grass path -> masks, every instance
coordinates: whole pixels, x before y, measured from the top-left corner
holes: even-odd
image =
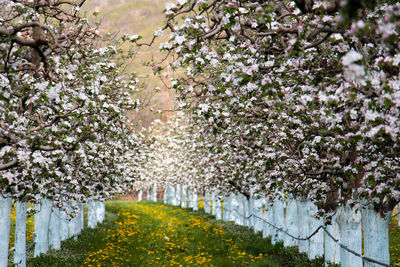
[[[202,211],[196,212],[150,202],[120,202],[115,201],[107,203],[107,213],[105,222],[95,229],[85,229],[77,241],[70,239],[63,243],[62,251],[53,251],[40,257],[28,260],[28,266],[219,266],[323,266],[322,260],[310,262],[304,255],[299,255],[295,248],[283,249],[280,245],[272,246],[269,239],[263,239],[261,234],[255,234],[249,229],[229,223],[217,221]]]

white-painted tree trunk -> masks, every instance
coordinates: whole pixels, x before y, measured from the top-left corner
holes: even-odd
[[[304,199],[298,200],[297,203],[298,233],[299,238],[305,238],[309,236],[308,217],[308,200]],[[303,253],[304,252],[308,252],[309,242],[308,240],[298,240],[298,242],[299,252]]]
[[[221,220],[222,218],[222,212],[221,201],[220,196],[217,195],[215,198],[215,207],[216,211],[215,212],[216,220]]]
[[[237,195],[232,193],[230,196],[230,208],[229,217],[229,221],[232,221],[236,223],[237,217],[239,216],[238,213],[239,206],[238,202]]]
[[[230,196],[229,195],[225,195],[223,200],[223,204],[222,217],[223,221],[229,221],[229,211],[231,208],[230,200]]]
[[[41,203],[36,205],[36,209],[37,211],[35,215],[34,227],[36,236],[35,241],[34,257],[36,257],[43,253],[47,252],[49,248],[49,227],[52,204],[52,201],[46,199],[42,199]]]
[[[157,202],[157,197],[158,187],[156,183],[153,187],[152,196],[152,201]]]
[[[243,195],[242,197],[243,207],[243,225],[249,227],[250,229],[251,225],[251,206],[250,201],[247,197]]]
[[[310,238],[309,243],[308,255],[309,259],[314,259],[319,257],[323,257],[324,253],[324,233],[323,229],[320,229],[314,236]],[[310,202],[308,206],[309,222],[308,221],[309,227],[309,234],[311,234],[319,227],[324,223],[322,218],[318,218],[317,215],[318,209],[317,207],[314,203]]]
[[[104,199],[102,202],[101,200],[99,205],[100,207],[100,221],[101,223],[104,222],[105,218],[106,208],[106,203]]]
[[[188,206],[187,191],[187,187],[186,185],[182,185],[182,195],[181,208],[187,208]]]
[[[193,209],[194,211],[198,211],[198,196],[197,191],[195,188],[193,191]]]
[[[96,213],[96,217],[97,223],[101,223],[101,203],[100,201],[96,201],[95,204]]]
[[[90,201],[88,204],[88,222],[88,227],[91,228],[96,228],[98,220],[97,221],[96,203],[95,201]]]
[[[254,214],[254,220],[253,218],[254,228],[254,232],[257,233],[262,231],[263,229],[263,219],[262,221],[263,215],[263,211],[264,199],[259,197],[257,194],[253,200],[253,207],[252,205],[253,210],[252,214]]]
[[[255,201],[255,196],[254,189],[253,187],[250,191],[250,199],[248,201],[248,213],[249,217],[248,222],[248,227],[253,228],[254,228],[255,219],[254,215],[255,211],[254,209]]]
[[[57,250],[61,249],[61,245],[60,228],[61,223],[60,220],[60,212],[59,208],[55,207],[52,207],[52,211],[50,216],[49,231],[49,244],[50,248]]]
[[[170,203],[168,203],[170,195],[170,190],[169,185],[166,185],[165,188],[164,192],[163,201],[164,205],[168,205]]]
[[[216,193],[214,190],[211,194],[211,214],[215,216],[216,214],[216,207],[215,209],[216,202],[215,204],[216,200]]]
[[[79,235],[84,228],[84,220],[85,222],[84,213],[84,208],[83,203],[80,203],[79,206],[79,217],[78,221],[79,225]]]
[[[68,221],[68,229],[69,237],[75,237],[76,239],[76,234],[77,230],[76,229],[77,225],[76,222],[76,218],[74,217]],[[97,218],[98,218],[100,212],[99,211],[99,202],[96,202],[96,206]],[[70,213],[73,211],[73,207],[70,205],[69,205],[67,210],[69,214]]]
[[[25,202],[17,201],[16,204],[16,214],[15,237],[15,246],[14,257],[13,261],[16,266],[21,267],[25,267],[26,265],[26,233],[27,211],[27,203]],[[2,225],[1,222],[0,225]]]
[[[147,201],[151,201],[151,189],[148,189],[146,192],[146,199]]]
[[[210,193],[207,191],[206,190],[204,197],[204,210],[206,213],[210,213],[211,212],[210,199]]]
[[[289,233],[293,236],[297,237],[298,235],[298,222],[297,205],[297,201],[292,197],[294,196],[289,196],[288,198],[288,202],[286,208],[285,224],[288,232]],[[284,242],[284,246],[287,247],[293,246],[297,246],[298,244],[297,240],[293,238],[288,235],[285,235]]]
[[[275,199],[273,205],[272,209],[273,215],[273,224],[281,229],[285,230],[284,212],[284,204],[283,200],[279,199]],[[274,244],[283,241],[284,237],[284,233],[281,231],[275,228],[272,229],[272,234],[271,243]]]
[[[325,266],[328,266],[328,263],[340,264],[340,247],[326,232],[325,234],[324,252],[325,262]],[[336,239],[340,242],[339,237],[340,239],[339,226],[337,213],[332,217],[331,224],[327,225],[326,226],[328,232]]]
[[[8,259],[9,245],[10,227],[11,217],[12,199],[10,198],[5,198],[0,195],[0,267],[7,267]]]
[[[237,207],[233,210],[235,210],[234,213],[236,214],[236,218],[235,223],[239,225],[244,225],[244,215],[245,217],[244,210],[244,202],[242,194],[238,193],[235,196],[237,204]]]
[[[168,191],[167,200],[167,204],[173,205],[174,204],[175,194],[175,187],[170,185],[168,185]]]
[[[60,211],[60,237],[61,241],[63,241],[69,238],[68,222],[67,218],[67,214],[65,211],[61,210]],[[63,203],[63,204],[65,208],[66,203]],[[89,210],[88,208],[88,212],[89,214]]]
[[[274,223],[273,220],[273,214],[272,207],[270,204],[270,200],[266,198],[265,201],[264,220],[266,221],[263,221],[263,238],[266,238],[271,236],[272,234],[272,226],[268,223]]]
[[[142,201],[143,197],[143,192],[141,189],[138,193],[138,201]]]
[[[167,199],[168,204],[175,205],[175,201],[176,197],[175,194],[176,194],[176,190],[175,186],[169,186],[169,196],[168,201]]]
[[[164,190],[163,197],[163,204],[166,205],[168,204],[167,201],[168,200],[169,186],[166,186]]]
[[[189,208],[193,208],[193,190],[189,188],[188,189],[188,206]]]
[[[339,208],[340,224],[340,242],[352,250],[356,252],[361,254],[362,246],[361,216],[361,213],[356,211],[350,207],[346,207]],[[352,267],[357,267],[362,266],[362,259],[352,254],[341,247],[340,252],[340,260],[341,266]]]
[[[368,206],[362,210],[362,223],[364,246],[364,256],[374,259],[387,264],[390,264],[389,241],[389,221],[390,221],[392,212],[386,213],[383,218],[378,211],[377,213],[372,206]],[[364,267],[380,267],[380,265],[364,260]]]
[[[181,186],[182,185],[178,184],[176,186],[175,202],[175,206],[180,206],[181,200]]]

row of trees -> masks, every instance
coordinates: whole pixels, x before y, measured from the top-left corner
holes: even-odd
[[[238,191],[249,199],[254,195],[271,200],[278,198],[295,198],[301,202],[309,199],[317,206],[319,215],[327,215],[326,219],[338,212],[351,223],[355,208],[363,211],[364,240],[377,240],[364,245],[366,255],[375,258],[385,254],[384,262],[389,263],[388,222],[393,209],[400,201],[400,119],[400,49],[398,41],[400,30],[400,4],[395,1],[311,1],[193,0],[180,0],[165,7],[166,26],[155,33],[156,37],[168,30],[171,34],[168,41],[159,47],[176,55],[172,67],[180,72],[184,70],[185,74],[170,83],[179,94],[180,107],[187,111],[187,117],[180,121],[188,121],[191,131],[168,131],[158,143],[174,141],[180,149],[163,147],[163,152],[174,165],[162,163],[160,173],[152,176],[160,182],[180,183],[229,196],[229,192]],[[158,156],[158,146],[153,146],[147,153]],[[354,239],[361,252],[361,236]],[[178,129],[172,126],[175,122],[170,122],[166,129]]]
[[[165,11],[167,22],[165,28],[171,31],[169,41],[160,47],[177,55],[172,67],[185,70],[185,75],[173,81],[172,85],[180,94],[181,105],[190,110],[191,122],[197,127],[193,137],[203,152],[198,159],[201,178],[207,177],[209,185],[234,188],[246,194],[251,186],[256,186],[259,193],[273,196],[277,190],[313,200],[322,212],[334,211],[339,204],[370,205],[383,214],[391,212],[400,200],[399,95],[399,4],[388,1],[373,3],[361,1],[354,2],[324,1],[209,1],[183,0],[167,6]]]
[[[136,108],[139,103],[132,98],[137,80],[133,77],[122,77],[120,70],[122,66],[119,62],[126,57],[118,47],[122,42],[101,36],[97,28],[80,15],[80,8],[86,1],[40,0],[30,1],[17,0],[13,1],[1,1],[0,6],[0,194],[4,197],[9,197],[23,201],[37,202],[43,198],[50,198],[56,202],[107,198],[128,188],[135,177],[136,160],[140,147],[138,139],[124,114],[127,109]],[[124,38],[134,42],[135,38]]]

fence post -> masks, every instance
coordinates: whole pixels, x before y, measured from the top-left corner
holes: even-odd
[[[294,196],[290,195],[289,194],[288,201],[286,208],[286,212],[285,223],[287,229],[290,234],[296,237],[298,236],[298,222],[297,205],[297,201],[292,197]],[[286,247],[293,246],[297,246],[297,240],[287,235],[286,235],[284,239],[284,246]]]
[[[309,235],[308,218],[308,200],[304,198],[303,198],[298,201],[297,202],[297,206],[298,226],[298,232],[299,238],[304,238],[308,236]],[[309,244],[309,240],[299,240],[298,244],[299,250],[299,252],[303,253],[308,251]]]
[[[34,257],[36,257],[43,253],[47,252],[49,248],[49,227],[52,202],[46,198],[41,200],[41,203],[36,205],[37,211],[38,211],[35,215],[35,220],[34,225],[36,237],[35,242]]]
[[[375,210],[373,206],[366,206],[362,211],[362,223],[364,246],[364,255],[366,256],[387,264],[390,264],[389,239],[389,221],[390,221],[392,212],[385,213],[383,218],[380,213]],[[380,265],[364,260],[364,267],[380,267]]]
[[[282,200],[278,198],[276,198],[273,203],[272,209],[273,217],[273,224],[278,227],[282,229],[285,229],[284,220],[284,204]],[[277,229],[273,228],[272,231],[272,236],[271,243],[274,244],[283,241],[284,237],[284,233],[281,231]]]
[[[0,267],[7,267],[8,261],[9,244],[10,228],[11,217],[12,199],[10,198],[5,198],[0,195],[0,250]]]
[[[340,224],[340,239],[341,243],[356,252],[361,254],[362,250],[362,243],[361,220],[361,213],[355,210],[348,206],[342,206],[339,208]],[[355,267],[362,266],[362,259],[352,254],[341,247],[340,252],[340,260],[341,266]]]
[[[55,207],[52,207],[51,216],[50,214],[49,233],[49,244],[50,248],[57,250],[61,249],[61,245],[60,228],[60,212],[59,208]]]
[[[326,232],[325,235],[324,253],[325,257],[325,266],[328,266],[328,263],[340,264],[340,247]],[[339,225],[337,213],[335,213],[332,218],[331,222],[332,223],[328,225],[325,223],[328,232],[336,239],[340,242],[339,237]]]
[[[23,201],[17,201],[16,204],[16,215],[15,238],[15,245],[14,257],[13,261],[16,266],[26,267],[26,233],[27,211],[27,203]]]
[[[321,228],[315,235],[310,238],[309,243],[308,255],[309,259],[314,259],[318,257],[323,257],[324,253],[324,232]],[[323,219],[321,218],[317,218],[317,214],[318,210],[317,206],[314,203],[310,202],[308,206],[309,230],[309,234],[312,234],[319,226],[323,225]]]
[[[187,202],[187,187],[186,185],[182,185],[182,193],[181,208],[186,208],[188,207]]]

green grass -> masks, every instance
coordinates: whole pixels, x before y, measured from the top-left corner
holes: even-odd
[[[323,266],[322,260],[310,262],[305,256],[298,253],[297,248],[283,248],[282,243],[272,247],[269,239],[263,239],[260,234],[255,234],[248,228],[225,222],[217,221],[203,210],[195,212],[190,209],[183,210],[177,207],[165,206],[159,203],[145,202],[122,202],[115,201],[107,203],[106,220],[95,229],[85,229],[76,241],[72,238],[64,241],[60,251],[51,251],[47,254],[37,258],[33,258],[33,248],[28,253],[28,266],[113,266],[112,262],[116,266],[172,266],[181,264],[187,266]],[[390,244],[391,264],[400,266],[400,229],[397,225],[398,221],[397,217],[393,217],[390,223]],[[33,215],[28,220],[28,242],[33,231]],[[12,220],[12,230],[15,225],[13,213]],[[12,245],[14,237],[13,233],[10,237]]]
[[[400,266],[400,228],[398,225],[398,216],[394,216],[390,222],[389,225],[389,240],[390,250],[391,264],[394,265]],[[393,214],[397,214],[398,210],[394,210]]]
[[[255,234],[248,228],[215,220],[212,216],[206,214],[202,211],[195,212],[151,202],[120,202],[115,201],[107,203],[106,221],[95,229],[85,229],[77,240],[70,239],[64,242],[61,251],[51,251],[47,254],[37,258],[29,258],[27,265],[32,266],[272,266],[323,266],[322,259],[310,262],[306,256],[298,253],[296,248],[283,248],[282,243],[272,247],[269,239],[263,239],[261,234]]]

